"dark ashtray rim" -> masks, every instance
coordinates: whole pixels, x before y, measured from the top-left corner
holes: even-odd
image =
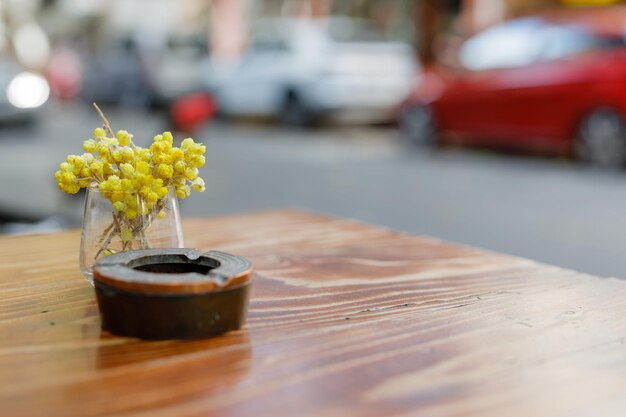
[[[230,288],[245,285],[252,279],[252,267],[250,262],[242,257],[218,251],[210,251],[202,253],[194,249],[186,249],[172,248],[170,249],[153,249],[122,252],[108,256],[100,260],[94,268],[94,285],[101,283],[120,290],[144,294],[192,294],[223,291]],[[147,271],[139,268],[154,265],[158,271],[158,265],[169,265],[178,264],[198,265],[201,272],[176,272],[172,273]]]

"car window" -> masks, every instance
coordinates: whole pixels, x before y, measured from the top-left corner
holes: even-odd
[[[537,62],[555,60],[592,50],[622,47],[626,46],[625,40],[620,37],[605,37],[592,34],[575,25],[568,25],[547,23],[535,18],[513,20],[486,30],[471,38],[462,45],[459,56],[462,65],[466,68],[472,70],[485,70],[503,68],[523,67]]]
[[[175,55],[189,57],[205,57],[208,53],[208,41],[207,37],[200,34],[186,37],[172,37],[167,40],[166,48],[166,52]]]
[[[501,24],[486,30],[471,38],[462,45],[460,53],[460,61],[465,68],[472,70],[483,70],[526,66],[541,59],[546,32],[543,23],[537,19],[521,19]]]
[[[543,55],[543,60],[550,60],[562,58],[573,55],[595,48],[603,43],[602,39],[583,32],[574,28],[561,26],[554,26],[546,29],[546,35],[547,41],[545,44],[545,49]]]
[[[263,35],[259,34],[253,38],[250,47],[250,51],[257,53],[266,53],[270,52],[275,53],[285,52],[289,51],[289,46],[287,42],[283,39],[277,36]]]
[[[575,27],[561,26],[556,26],[549,29],[549,40],[545,45],[544,60],[558,59],[592,50],[617,48],[626,46],[623,37],[599,36],[580,30]]]
[[[329,20],[326,29],[328,35],[332,41],[342,43],[378,42],[382,42],[386,41],[384,34],[366,21],[359,19],[343,19],[338,18]]]

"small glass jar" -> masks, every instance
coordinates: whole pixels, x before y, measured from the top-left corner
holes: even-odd
[[[159,200],[150,209],[136,193],[130,193],[117,197],[123,202],[123,210],[116,210],[95,183],[87,188],[81,234],[80,257],[79,261],[81,271],[87,280],[93,285],[93,267],[98,259],[113,253],[141,249],[168,248],[183,248],[184,244],[178,203],[174,187],[169,187],[167,195]]]

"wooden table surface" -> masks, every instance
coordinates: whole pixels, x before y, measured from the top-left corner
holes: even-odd
[[[116,337],[101,331],[94,292],[78,271],[78,231],[38,236],[0,238],[0,416],[273,416],[471,416],[492,417],[626,416],[626,281],[595,277],[526,260],[393,232],[353,222],[296,211],[277,212],[186,221],[185,232],[187,246],[203,249],[219,249],[246,256],[253,262],[256,272],[247,328],[211,340],[150,342]]]

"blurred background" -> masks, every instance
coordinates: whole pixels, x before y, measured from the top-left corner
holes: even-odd
[[[0,0],[0,233],[16,234],[49,232],[80,225],[84,195],[67,196],[56,188],[52,175],[66,155],[81,152],[81,144],[100,123],[90,104],[95,101],[102,107],[114,129],[127,129],[143,146],[163,130],[172,130],[178,140],[190,135],[207,144],[207,165],[200,171],[208,190],[182,202],[183,216],[205,216],[289,207],[298,207],[518,255],[604,276],[626,277],[626,47],[626,6],[607,0]]]

